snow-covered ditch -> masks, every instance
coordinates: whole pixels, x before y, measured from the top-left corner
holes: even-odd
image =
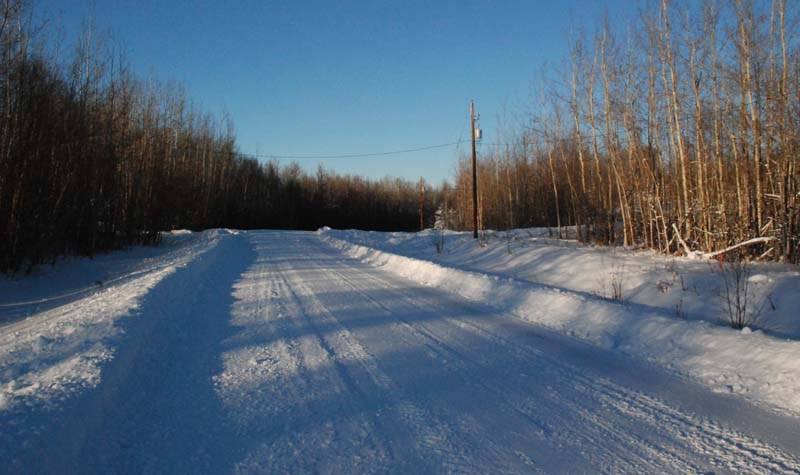
[[[488,303],[516,316],[606,348],[651,361],[699,381],[718,392],[734,393],[755,402],[797,415],[800,411],[800,344],[794,331],[799,328],[797,299],[800,294],[800,280],[796,271],[784,266],[757,269],[752,278],[753,282],[773,284],[757,297],[766,298],[769,289],[769,306],[760,320],[781,329],[767,333],[760,329],[733,330],[724,325],[718,287],[712,287],[720,278],[709,264],[680,260],[667,262],[651,254],[589,248],[544,238],[541,233],[529,232],[524,245],[520,244],[521,239],[490,239],[489,245],[480,247],[463,234],[449,234],[445,253],[437,254],[433,242],[435,234],[375,233],[325,229],[318,232],[330,244],[352,257],[422,284],[453,292],[465,298]],[[603,296],[603,279],[616,273],[623,276],[623,301],[614,301]],[[669,285],[656,278],[663,275],[673,275]],[[547,273],[547,278],[537,279],[539,272]],[[537,263],[546,268],[528,269]]]

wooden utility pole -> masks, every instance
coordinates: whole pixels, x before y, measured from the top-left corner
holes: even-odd
[[[477,181],[476,147],[475,121],[474,106],[474,101],[471,101],[470,106],[471,137],[472,151],[472,193],[473,215],[473,238],[478,239],[478,204]]]
[[[424,196],[425,190],[423,177],[420,177],[419,186],[419,219],[420,231],[424,231]]]

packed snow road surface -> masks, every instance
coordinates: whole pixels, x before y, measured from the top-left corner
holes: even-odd
[[[118,329],[88,343],[72,345],[76,352],[91,348],[107,357],[98,359],[99,373],[66,396],[53,396],[73,366],[57,364],[61,383],[43,397],[25,369],[35,367],[37,375],[55,371],[44,361],[17,363],[25,349],[13,339],[48,346],[30,335],[38,331],[58,341],[54,319],[76,320],[65,313],[46,320],[36,317],[0,328],[0,377],[7,386],[0,409],[0,471],[35,473],[444,473],[800,473],[800,425],[797,420],[760,409],[734,397],[716,394],[657,368],[544,330],[487,306],[405,280],[346,257],[309,232],[250,232],[225,234],[166,274],[141,282],[142,291],[127,290],[136,303],[111,326]],[[85,301],[81,313],[105,312],[109,305]],[[72,334],[100,325],[74,326]]]

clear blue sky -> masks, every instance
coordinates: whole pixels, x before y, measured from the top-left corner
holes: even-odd
[[[606,9],[612,18],[631,14],[637,2],[630,0],[497,1],[483,0],[267,1],[181,0],[34,0],[37,17],[51,20],[51,34],[57,24],[67,41],[76,35],[87,15],[93,15],[97,31],[110,32],[139,75],[183,82],[189,97],[214,114],[229,113],[234,122],[241,152],[271,155],[332,155],[416,148],[469,138],[468,101],[474,98],[487,142],[501,141],[498,120],[504,117],[512,124],[533,100],[532,86],[545,62],[558,63],[564,59],[571,19],[590,28]],[[377,158],[297,160],[306,169],[313,172],[319,163],[335,171],[372,177],[399,176],[414,180],[421,176],[433,184],[452,177],[459,151],[453,147]]]

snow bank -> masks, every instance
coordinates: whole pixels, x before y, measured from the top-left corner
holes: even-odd
[[[490,304],[516,316],[606,348],[649,360],[699,381],[718,392],[734,393],[757,403],[765,404],[787,413],[800,414],[800,342],[781,339],[748,329],[738,331],[703,320],[694,321],[668,317],[660,309],[637,304],[615,302],[583,292],[570,291],[506,276],[462,270],[353,243],[347,233],[323,230],[319,233],[328,243],[354,258],[422,284],[453,292],[465,298]],[[394,241],[413,240],[412,236],[395,233],[385,237]],[[366,233],[358,235],[361,240],[377,239],[376,234]],[[415,241],[429,242],[429,236]]]
[[[442,236],[426,233],[382,233],[359,231],[325,231],[329,235],[357,244],[405,256],[435,262],[448,267],[492,275],[513,276],[518,280],[606,298],[614,296],[612,282],[620,283],[623,301],[646,307],[667,317],[691,320],[703,320],[716,324],[727,325],[727,313],[723,309],[724,286],[718,263],[663,255],[647,251],[631,251],[619,248],[586,246],[574,241],[557,239],[545,227],[486,233],[488,238],[477,245],[470,233],[448,231],[444,236],[444,252],[436,253],[434,243],[441,245]],[[760,263],[749,266],[752,273],[750,280],[751,302],[763,309],[754,326],[773,336],[800,340],[800,273],[796,266],[771,263]]]
[[[72,258],[40,270],[38,275],[23,278],[5,278],[0,284],[0,318],[0,348],[0,422],[13,419],[12,411],[29,406],[51,407],[60,404],[72,395],[99,384],[102,366],[114,356],[115,339],[124,331],[119,321],[134,314],[141,298],[166,277],[214,247],[227,232],[222,229],[198,233],[179,232],[166,234],[162,245],[114,252],[94,258]]]

